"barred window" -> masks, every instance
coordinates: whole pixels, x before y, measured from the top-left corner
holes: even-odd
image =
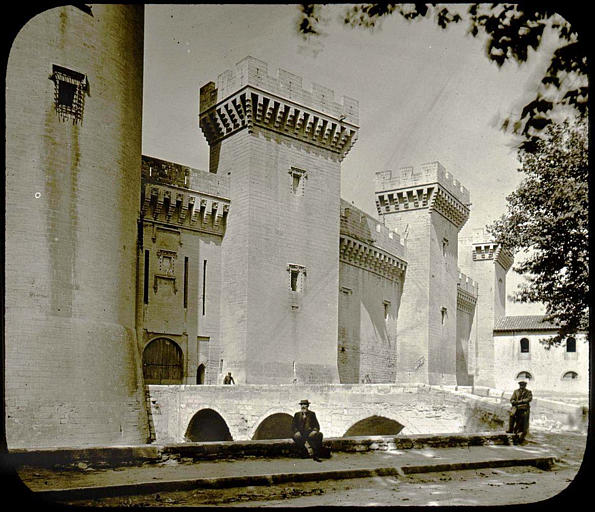
[[[88,89],[87,77],[83,74],[57,65],[53,65],[52,70],[53,71],[49,78],[54,82],[54,103],[56,111],[62,121],[72,119],[73,125],[82,120],[84,108],[84,102],[85,94]]]

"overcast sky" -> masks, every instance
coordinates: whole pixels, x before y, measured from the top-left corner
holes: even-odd
[[[208,145],[198,125],[199,88],[248,55],[267,61],[270,75],[275,76],[279,67],[303,77],[304,88],[310,88],[312,82],[334,89],[338,102],[345,95],[358,99],[360,107],[360,128],[358,140],[342,164],[342,197],[375,217],[374,172],[437,160],[469,189],[471,196],[471,215],[461,232],[462,236],[489,223],[505,212],[505,198],[520,182],[514,139],[497,128],[506,115],[517,112],[534,93],[551,55],[551,44],[540,54],[533,54],[525,66],[510,62],[500,69],[485,57],[482,41],[465,35],[466,26],[462,24],[442,30],[429,20],[407,22],[397,15],[389,16],[375,32],[346,27],[340,22],[339,7],[331,7],[325,36],[308,44],[298,36],[296,28],[299,11],[294,5],[147,5],[145,9],[145,49],[143,125],[143,154],[201,169],[208,169]],[[543,312],[540,306],[515,304],[508,301],[507,314],[539,314]],[[509,294],[521,278],[510,271],[507,284]]]

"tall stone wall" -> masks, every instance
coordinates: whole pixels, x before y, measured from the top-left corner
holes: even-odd
[[[397,345],[397,325],[406,264],[404,257],[405,249],[398,234],[389,230],[375,219],[343,200],[341,206],[339,288],[339,304],[338,370],[341,383],[378,382],[396,382]]]
[[[331,90],[314,90],[307,96],[294,76],[280,70],[277,78],[268,76],[267,65],[258,59],[248,58],[238,63],[235,70],[221,74],[216,85],[211,82],[201,89],[200,124],[211,147],[210,172],[230,176],[230,198],[233,205],[222,246],[221,324],[223,371],[231,371],[237,382],[257,383],[312,382],[336,382],[338,378],[336,360],[338,293],[338,262],[340,162],[355,141],[357,127],[347,120],[354,117],[354,102],[345,101],[341,107],[346,112],[341,119]]]
[[[135,325],[137,217],[139,212],[140,186],[144,8],[140,6],[93,5],[93,16],[72,6],[49,9],[30,20],[17,35],[9,57],[6,79],[6,226],[5,393],[7,442],[10,447],[44,447],[64,445],[128,444],[144,443],[149,435]]]
[[[221,272],[221,245],[231,202],[225,196],[228,192],[228,178],[143,155],[141,220],[143,228],[143,236],[139,254],[139,282],[137,302],[140,306],[139,315],[142,326],[139,336],[142,353],[155,340],[164,338],[177,344],[183,355],[182,374],[176,383],[197,384],[197,369],[201,363],[205,368],[204,383],[217,383],[220,378],[220,349],[219,326]],[[172,361],[162,361],[166,365]]]

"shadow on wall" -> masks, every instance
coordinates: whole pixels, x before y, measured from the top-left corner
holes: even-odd
[[[191,420],[185,435],[185,440],[193,442],[226,441],[233,441],[228,427],[224,419],[215,411],[211,409],[203,409],[196,413]]]
[[[381,435],[398,435],[405,426],[398,422],[382,416],[372,416],[359,421],[350,427],[342,437]]]
[[[262,421],[256,430],[252,438],[254,440],[277,439],[290,439],[292,436],[292,431],[291,426],[292,422],[292,418],[289,414],[283,413],[277,413],[267,417],[267,418]]]

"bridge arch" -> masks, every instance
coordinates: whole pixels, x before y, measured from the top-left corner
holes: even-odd
[[[285,437],[281,438],[291,438],[292,435],[291,430],[291,421],[295,412],[297,412],[285,407],[279,407],[269,408],[265,413],[261,414],[250,430],[249,435],[249,439],[280,439],[276,437],[267,437],[269,438],[261,437],[254,437],[257,435],[262,435],[268,431],[275,430],[275,425],[281,425],[286,424],[288,415],[289,417],[289,434]]]
[[[373,414],[356,421],[347,429],[342,437],[359,436],[386,435],[386,436],[399,434],[405,425],[396,420],[383,415]]]
[[[292,431],[291,427],[293,416],[282,412],[280,413],[275,413],[268,416],[258,425],[251,438],[255,440],[272,439],[287,439],[292,437]]]
[[[216,411],[210,408],[203,408],[193,415],[189,423],[184,436],[185,440],[195,442],[224,441],[232,441],[233,439],[228,426],[223,417]]]

